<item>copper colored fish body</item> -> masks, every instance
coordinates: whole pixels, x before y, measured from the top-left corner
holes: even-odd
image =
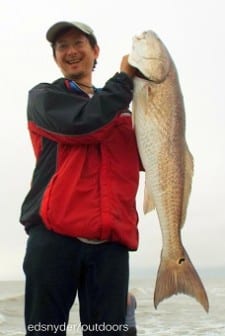
[[[162,235],[162,246],[161,259],[156,282],[154,297],[155,309],[162,300],[175,294],[182,293],[195,297],[202,305],[207,312],[209,308],[207,295],[202,283],[182,243],[181,234],[181,229],[185,221],[187,207],[192,184],[193,166],[193,158],[188,148],[185,137],[185,113],[183,99],[176,68],[168,51],[157,35],[152,31],[148,31],[133,39],[133,44],[129,59],[129,63],[138,69],[144,77],[135,77],[134,82],[133,114],[135,131],[140,155],[145,172],[145,186],[144,213],[148,212],[155,208],[158,214]]]

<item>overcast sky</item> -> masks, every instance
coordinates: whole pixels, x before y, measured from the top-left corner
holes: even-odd
[[[20,213],[20,206],[29,188],[34,163],[34,159],[26,124],[26,111],[27,93],[30,88],[40,82],[50,82],[62,76],[53,60],[51,50],[45,38],[46,31],[53,23],[63,20],[83,21],[93,27],[99,43],[101,52],[94,76],[94,85],[101,86],[118,70],[122,56],[130,51],[133,36],[149,29],[154,30],[166,44],[176,64],[182,88],[186,109],[187,141],[195,161],[195,170],[192,189],[185,226],[182,232],[183,242],[196,268],[225,266],[225,157],[225,64],[225,49],[224,0],[218,0],[153,0],[124,1],[82,0],[60,0],[19,1],[1,0],[0,7],[1,59],[0,65],[1,119],[1,154],[0,177],[1,203],[0,248],[0,279],[23,279],[22,262],[26,245],[27,236],[18,220]],[[143,177],[142,175],[137,201],[139,216],[140,243],[138,252],[131,253],[131,269],[135,271],[143,267],[147,269],[158,267],[161,245],[161,234],[157,217],[155,212],[144,216],[142,211],[143,189]]]

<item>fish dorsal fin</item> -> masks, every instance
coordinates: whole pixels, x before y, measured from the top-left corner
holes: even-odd
[[[185,156],[185,180],[184,184],[183,203],[182,216],[181,223],[181,227],[183,227],[184,223],[185,223],[187,207],[191,190],[193,173],[194,167],[193,161],[193,157],[188,148],[187,144],[186,143]]]
[[[153,200],[153,196],[150,194],[146,185],[145,183],[144,194],[144,199],[143,208],[144,214],[146,214],[151,211],[155,209],[155,205]]]

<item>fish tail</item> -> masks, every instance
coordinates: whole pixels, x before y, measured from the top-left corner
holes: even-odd
[[[154,306],[156,310],[158,305],[162,300],[175,294],[182,293],[193,297],[202,305],[207,313],[209,309],[209,304],[206,292],[199,276],[197,272],[191,262],[185,250],[184,250],[181,257],[176,261],[167,260],[162,258],[158,271],[155,289],[154,298]]]

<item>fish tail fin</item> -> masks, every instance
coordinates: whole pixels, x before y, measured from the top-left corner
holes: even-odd
[[[191,262],[185,250],[184,251],[183,256],[176,261],[166,260],[162,258],[158,271],[155,289],[154,298],[154,306],[156,310],[158,305],[162,300],[175,294],[182,293],[193,297],[202,305],[207,313],[209,309],[209,304],[206,292],[199,276],[197,272]]]

